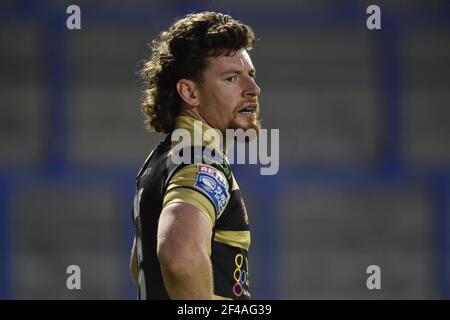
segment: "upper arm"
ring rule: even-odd
[[[189,261],[196,254],[209,255],[211,251],[211,245],[212,229],[209,219],[196,207],[187,203],[173,203],[164,207],[160,216],[158,227],[157,242],[158,244],[157,249],[159,260],[167,261],[176,258],[182,260]]]

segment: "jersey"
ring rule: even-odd
[[[139,290],[138,299],[169,299],[162,277],[159,261],[156,253],[158,220],[162,210],[167,205],[179,202],[191,204],[198,208],[210,221],[212,230],[210,257],[213,271],[214,295],[216,299],[249,299],[251,295],[249,288],[249,273],[248,252],[251,240],[249,220],[244,201],[225,155],[220,152],[208,152],[209,156],[205,159],[205,145],[190,145],[184,148],[182,153],[187,152],[191,155],[192,163],[175,163],[171,156],[175,147],[170,133],[150,154],[139,173],[136,182],[136,192],[133,209],[133,218],[135,229]],[[179,116],[176,120],[176,128],[183,128],[194,134],[194,119],[186,116]],[[204,130],[209,128],[206,124],[202,124]]]

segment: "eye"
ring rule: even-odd
[[[237,76],[236,75],[232,75],[234,76],[231,76],[227,78],[226,77],[226,81],[231,82],[233,82],[237,80]]]
[[[256,74],[252,73],[248,75],[253,79],[257,78],[256,77]]]

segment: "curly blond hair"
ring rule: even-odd
[[[142,105],[142,111],[146,117],[146,124],[149,129],[157,132],[168,133],[174,129],[175,123],[175,117],[181,112],[181,99],[177,92],[176,85],[178,81],[183,78],[202,83],[202,75],[207,66],[207,58],[222,55],[228,55],[240,49],[244,48],[250,51],[255,43],[255,37],[251,28],[228,15],[208,11],[197,13],[189,14],[178,20],[166,31],[162,32],[158,39],[152,41],[152,57],[144,63],[141,73],[146,83]]]

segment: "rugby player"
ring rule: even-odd
[[[166,134],[165,138],[149,155],[138,175],[133,210],[135,234],[130,265],[132,275],[137,285],[139,299],[250,299],[248,253],[251,239],[248,214],[238,185],[231,170],[226,154],[227,143],[222,143],[210,136],[206,138],[201,134],[212,128],[224,136],[227,129],[253,129],[259,132],[260,126],[258,119],[259,109],[258,97],[261,92],[255,81],[255,69],[249,54],[256,39],[251,28],[228,15],[212,12],[201,12],[187,15],[176,21],[152,43],[152,57],[144,64],[143,75],[147,85],[142,106],[148,127],[154,131]],[[173,161],[174,147],[178,141],[172,141],[173,133],[182,129],[193,135],[197,133],[203,137],[199,144],[192,143],[181,151],[189,155],[192,162],[180,163]],[[205,148],[213,149],[209,158],[205,159]]]

